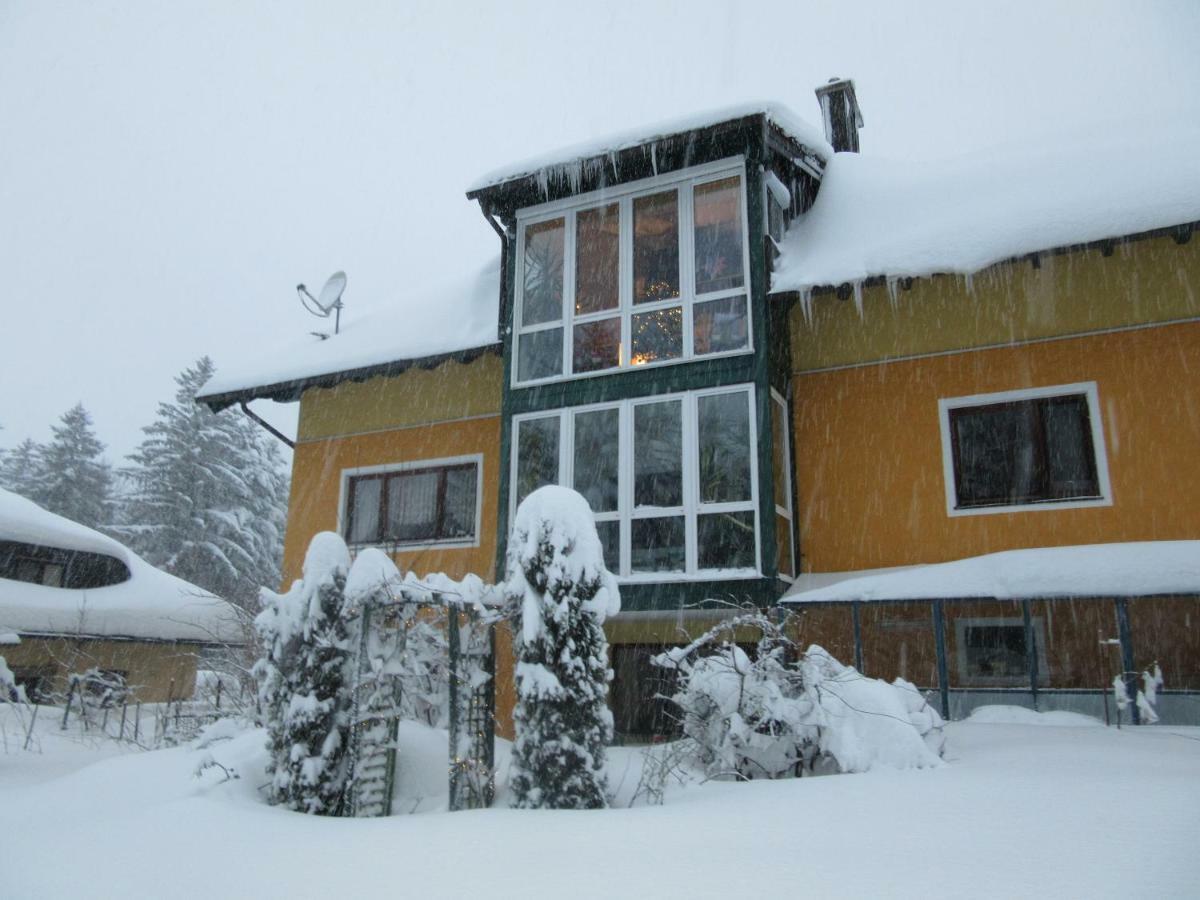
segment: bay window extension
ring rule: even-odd
[[[756,577],[760,571],[756,438],[753,386],[740,386],[646,397],[516,416],[514,420],[510,515],[524,497],[541,485],[558,484],[579,490],[593,510],[608,567],[625,580],[665,581],[718,573],[723,577]]]
[[[752,345],[748,297],[748,246],[743,162],[739,159],[690,169],[683,175],[665,176],[519,211],[519,248],[517,252],[514,384],[522,385],[619,371],[634,367],[751,351]]]

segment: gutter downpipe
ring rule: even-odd
[[[251,410],[245,400],[240,400],[239,405],[243,413],[291,449],[295,449],[295,442],[282,433]]]

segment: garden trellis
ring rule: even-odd
[[[398,765],[396,742],[398,725],[406,706],[405,673],[412,670],[410,655],[421,651],[410,638],[419,627],[432,627],[444,633],[444,666],[448,684],[449,776],[449,810],[489,807],[494,795],[495,626],[500,617],[493,601],[493,589],[476,580],[432,584],[411,579],[393,583],[360,603],[361,623],[353,689],[354,703],[350,750],[352,775],[348,799],[348,814],[361,817],[389,815],[391,811]]]

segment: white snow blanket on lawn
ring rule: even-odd
[[[1188,121],[1150,123],[1146,129],[1079,133],[1052,144],[1008,145],[954,159],[928,162],[893,161],[840,152],[829,161],[814,206],[786,233],[772,281],[772,292],[807,291],[817,286],[860,282],[872,276],[904,277],[946,273],[972,274],[1002,260],[1044,250],[1123,236],[1200,220],[1200,126]]]
[[[0,489],[0,539],[105,555],[123,561],[131,572],[130,580],[106,587],[76,590],[0,578],[0,632],[133,638],[211,642],[238,641],[242,637],[237,612],[231,605],[200,588],[153,567],[122,544],[98,532],[50,512],[16,494]]]
[[[969,597],[1012,599],[1058,596],[1141,596],[1159,594],[1200,594],[1200,541],[1163,541],[1103,544],[1014,550],[949,562],[862,574],[845,573],[846,579],[807,591],[802,577],[781,599],[782,603],[958,598]]]

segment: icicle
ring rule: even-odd
[[[658,176],[657,156],[656,152],[657,146],[657,142],[650,143],[650,149],[653,175]]]
[[[547,168],[543,167],[538,171],[536,176],[538,187],[544,198],[549,198],[549,174]]]
[[[964,279],[964,284],[967,294],[974,297],[974,279],[972,273],[965,273],[963,277]]]
[[[898,308],[899,276],[886,276],[886,287],[889,299],[890,306],[894,311]]]
[[[805,322],[811,326],[813,317],[812,308],[812,287],[805,287],[800,290],[800,303]]]
[[[863,283],[860,279],[853,283],[853,295],[855,308],[861,319],[865,319],[864,303],[863,296]]]
[[[619,180],[620,175],[619,170],[617,154],[615,150],[609,150],[609,161],[612,168],[614,179]]]

